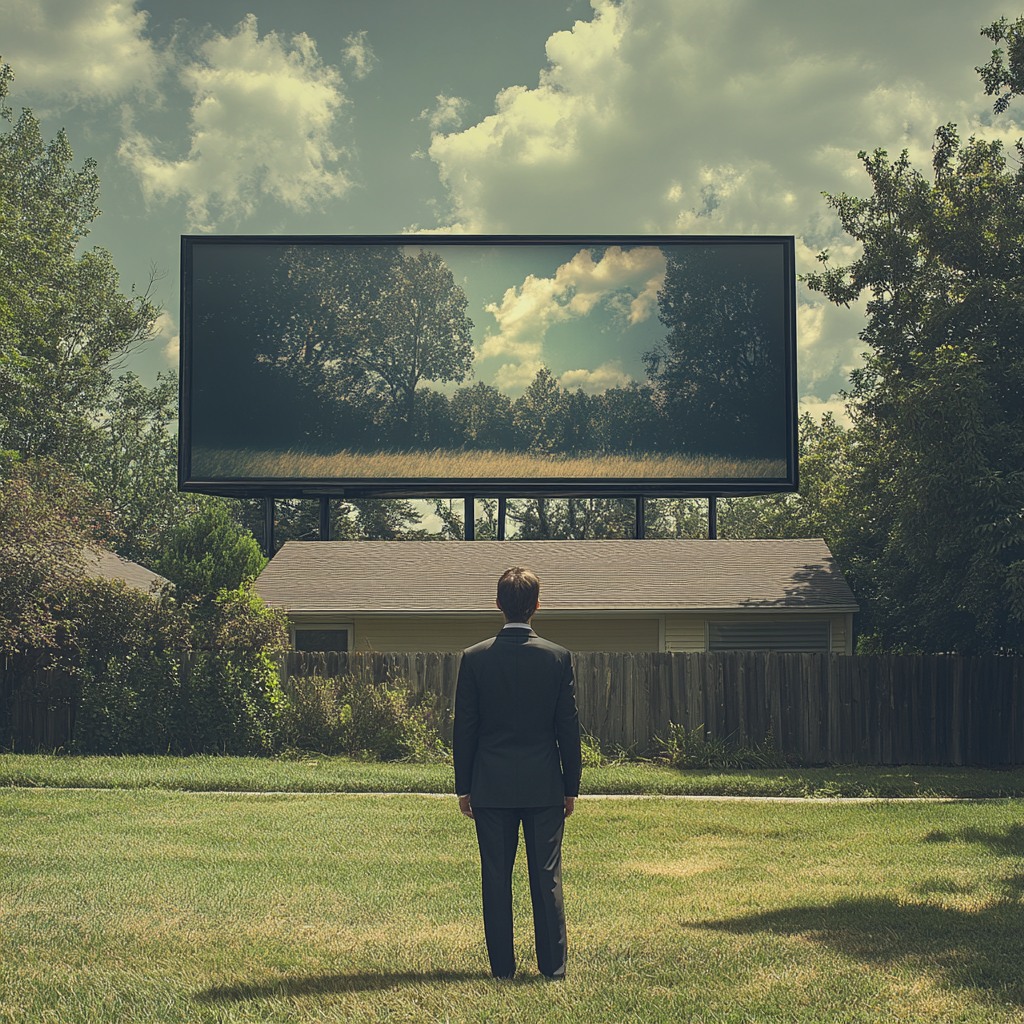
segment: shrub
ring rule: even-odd
[[[282,613],[267,609],[247,584],[203,603],[203,614],[197,615],[198,599],[179,601],[166,592],[147,594],[120,581],[84,578],[65,583],[60,593],[49,594],[46,609],[51,621],[51,646],[30,652],[15,663],[13,702],[45,701],[50,707],[69,703],[74,710],[74,729],[70,745],[75,753],[201,753],[270,754],[278,744],[278,718],[285,701],[274,656],[288,642]]]
[[[282,712],[281,735],[284,742],[298,749],[385,761],[404,760],[422,762],[447,760],[451,754],[436,728],[437,699],[428,695],[414,705],[401,679],[377,684],[368,672],[336,678],[313,676],[292,677],[288,700]]]
[[[217,652],[148,652],[136,650],[96,663],[86,663],[73,677],[77,692],[71,695],[77,711],[71,751],[78,754],[193,753],[271,754],[278,740],[278,717],[284,700],[274,659],[261,651]]]
[[[267,562],[253,536],[233,521],[225,501],[211,500],[194,514],[172,530],[162,553],[154,562],[153,569],[174,583],[179,593],[211,598],[219,592],[236,588],[246,579],[257,576]]]
[[[181,693],[183,714],[180,720],[184,728],[178,746],[196,751],[213,751],[232,754],[271,754],[279,743],[282,711],[286,705],[286,698],[280,683],[276,659],[267,650],[236,650],[193,654],[191,661],[191,672],[183,678]]]
[[[670,722],[668,737],[655,736],[652,745],[653,760],[663,763],[675,768],[767,768],[792,767],[792,761],[776,749],[770,735],[762,744],[751,747],[735,747],[726,739],[705,736],[703,724],[692,730]]]

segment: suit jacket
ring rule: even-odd
[[[472,805],[483,807],[524,807],[562,805],[566,796],[578,796],[582,767],[580,736],[570,652],[558,645],[543,639],[531,630],[509,629],[464,651],[457,682],[453,741],[456,793],[470,793]]]

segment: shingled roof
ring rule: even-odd
[[[86,572],[91,577],[112,580],[123,580],[128,586],[149,592],[153,583],[161,587],[169,584],[168,580],[137,563],[125,559],[111,551],[103,549],[87,549],[85,553]]]
[[[287,542],[261,573],[255,588],[265,602],[292,612],[396,613],[493,612],[496,580],[509,565],[525,565],[541,578],[541,605],[546,611],[593,610],[772,609],[858,611],[856,600],[821,539],[790,540],[650,540],[417,542]]]

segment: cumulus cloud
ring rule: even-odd
[[[262,199],[272,199],[296,210],[305,210],[346,194],[352,182],[338,165],[345,153],[334,142],[339,116],[347,103],[338,71],[320,61],[314,41],[303,33],[293,37],[289,47],[273,31],[260,38],[255,17],[249,14],[228,37],[215,32],[200,48],[201,60],[184,66],[179,73],[181,81],[192,93],[190,154],[180,160],[162,156],[158,142],[128,127],[118,153],[137,175],[148,203],[186,197],[190,227],[199,230],[213,230],[226,220],[235,221],[253,212]]]
[[[477,355],[481,359],[508,353],[523,359],[536,359],[542,351],[545,336],[550,326],[588,315],[601,300],[611,299],[611,305],[630,326],[639,323],[651,316],[665,273],[665,257],[658,247],[639,247],[626,251],[612,245],[596,263],[589,249],[581,250],[568,262],[560,266],[552,278],[539,278],[530,274],[521,285],[507,289],[500,303],[491,303],[484,308],[497,320],[498,332],[486,337]]]
[[[503,364],[495,373],[492,379],[492,384],[500,390],[509,391],[522,390],[532,382],[543,365],[539,360],[523,361],[519,364]]]
[[[165,67],[164,58],[143,35],[149,16],[146,11],[136,11],[133,0],[0,0],[0,21],[3,25],[2,51],[14,68],[19,88],[61,103],[106,102],[141,93],[155,95],[157,83]]]
[[[178,366],[180,346],[179,331],[175,320],[168,312],[162,312],[158,317],[154,325],[152,340],[159,348],[166,361],[174,366]]]
[[[847,410],[847,400],[837,394],[833,394],[827,399],[822,399],[812,395],[803,396],[799,402],[799,414],[809,413],[813,419],[819,422],[826,413],[831,413],[837,422],[843,426],[848,427],[853,425]]]
[[[345,64],[351,67],[353,76],[357,79],[365,78],[379,61],[366,39],[367,34],[365,30],[348,35],[345,39],[345,46],[342,52],[342,57]]]
[[[436,131],[447,126],[460,127],[462,123],[462,112],[468,104],[467,100],[459,97],[440,94],[436,98],[436,105],[433,109],[429,108],[422,110],[417,120],[424,120],[428,121],[430,128]]]
[[[590,0],[594,14],[547,39],[547,63],[534,87],[517,85],[497,93],[494,113],[461,130],[435,135],[428,151],[449,196],[441,230],[487,233],[606,233],[793,234],[798,238],[798,273],[814,270],[813,254],[828,245],[841,263],[844,237],[820,192],[867,194],[870,187],[856,153],[884,146],[893,156],[906,147],[917,166],[928,169],[935,126],[955,119],[963,132],[1013,142],[1022,130],[1007,118],[994,125],[972,66],[987,59],[989,45],[978,39],[978,26],[1004,13],[994,0],[968,5],[941,3],[941,18],[926,24],[919,4],[896,5],[870,0],[823,18],[811,0],[687,0]],[[801,288],[801,383],[822,396],[835,392],[859,358],[863,307],[852,312],[831,307]]]
[[[580,389],[589,394],[602,394],[610,388],[622,387],[631,382],[633,378],[623,370],[621,360],[605,362],[594,370],[578,369],[565,372],[559,379],[559,383],[568,390]]]

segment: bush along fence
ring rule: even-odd
[[[1024,763],[1024,659],[999,657],[919,656],[855,656],[753,652],[713,653],[576,653],[573,658],[581,726],[602,743],[644,752],[657,736],[668,737],[672,723],[704,739],[726,739],[737,748],[771,744],[780,752],[807,763],[996,765]],[[438,695],[438,726],[448,741],[460,654],[288,653],[282,657],[283,677],[307,675],[339,676],[363,670],[378,680],[403,679],[412,692]]]
[[[285,700],[281,685],[279,659],[257,651],[217,652],[144,652],[108,658],[103,664],[17,673],[7,661],[0,660],[0,747],[25,751],[62,749],[73,753],[187,753],[210,752],[241,754],[271,753],[276,741],[276,723]]]
[[[574,654],[581,725],[602,743],[643,752],[677,728],[698,741],[727,740],[735,748],[770,744],[781,753],[806,763],[999,765],[1024,763],[1024,658],[942,656],[862,656],[727,652],[698,654]],[[289,693],[296,697],[297,678],[341,679],[350,676],[384,687],[407,690],[410,705],[425,704],[430,727],[449,743],[460,653],[287,653],[276,659],[250,652],[195,652],[158,658],[112,659],[103,672],[72,678],[52,672],[19,679],[0,665],[0,746],[26,750],[62,748],[80,752],[184,752],[267,753],[287,742]],[[339,745],[354,728],[343,720],[355,705],[341,701],[335,710]]]

